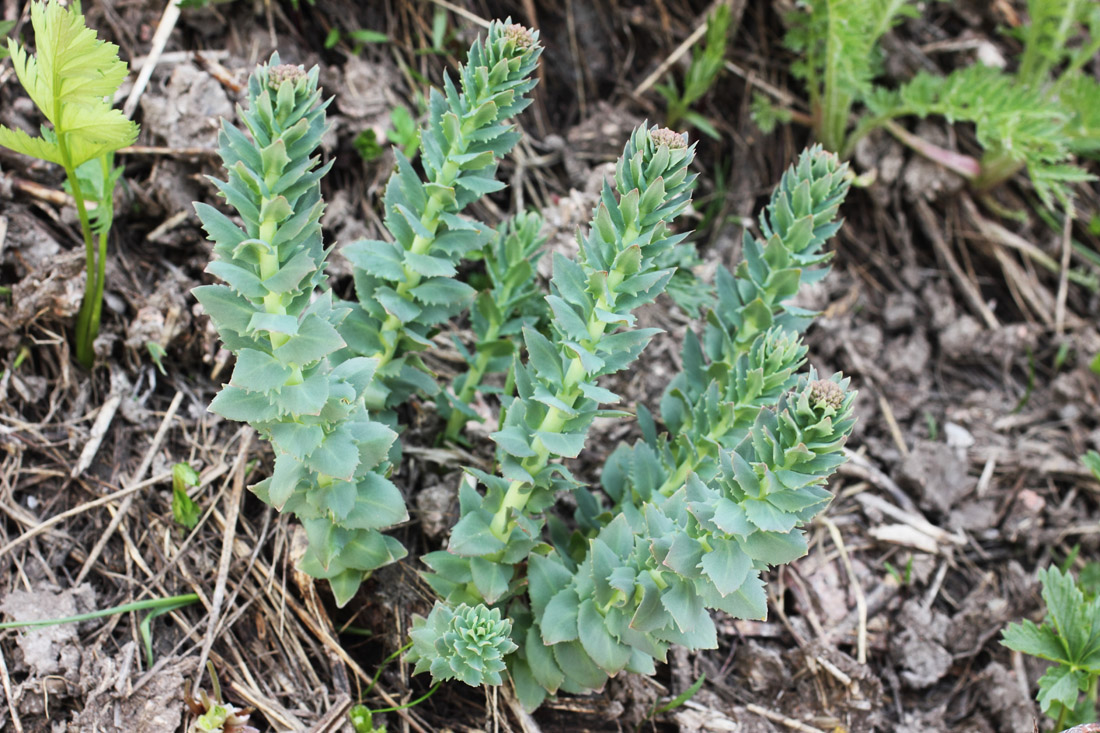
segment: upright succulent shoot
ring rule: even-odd
[[[238,358],[230,381],[214,399],[210,409],[228,419],[247,421],[272,442],[276,455],[273,475],[252,488],[261,499],[301,518],[311,544],[300,568],[313,576],[329,579],[339,605],[347,603],[368,571],[405,556],[401,544],[377,531],[408,518],[401,493],[386,477],[388,452],[397,434],[368,416],[362,401],[376,370],[376,361],[358,356],[338,363],[329,358],[346,346],[337,329],[349,310],[334,304],[323,271],[326,254],[319,222],[324,208],[319,182],[332,163],[322,165],[316,153],[326,126],[324,108],[317,85],[318,70],[280,64],[276,54],[249,79],[247,108],[237,110],[251,137],[223,121],[219,149],[229,180],[213,182],[244,223],[242,228],[209,204],[196,203],[196,210],[214,246],[214,258],[206,270],[226,284],[197,287],[194,293],[210,316],[223,342]]]
[[[417,389],[433,395],[438,388],[415,354],[429,346],[432,328],[468,307],[476,291],[456,278],[456,265],[467,255],[484,247],[492,231],[458,215],[465,207],[482,196],[505,187],[494,178],[497,162],[513,148],[520,136],[509,121],[531,102],[526,96],[537,83],[532,77],[540,53],[538,34],[516,24],[493,22],[483,43],[480,38],[471,46],[467,61],[460,71],[460,89],[445,75],[443,93],[433,89],[430,101],[429,121],[421,136],[426,181],[421,179],[403,153],[395,151],[398,165],[386,188],[384,222],[394,241],[366,240],[350,244],[343,250],[354,266],[356,291],[359,302],[341,330],[353,352],[379,360],[380,388],[369,396],[372,408],[393,407]]]

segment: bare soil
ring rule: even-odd
[[[136,107],[142,146],[119,156],[126,173],[111,246],[99,365],[91,374],[75,365],[68,340],[83,288],[83,252],[58,169],[0,150],[0,284],[13,290],[0,303],[0,609],[7,619],[52,618],[151,598],[196,593],[201,601],[152,620],[153,666],[147,666],[137,613],[29,632],[0,632],[0,729],[16,731],[176,731],[189,724],[184,684],[209,689],[206,660],[214,662],[226,700],[254,709],[251,722],[262,730],[350,731],[346,713],[432,600],[415,557],[444,543],[461,467],[492,460],[486,448],[407,450],[397,476],[414,518],[396,531],[411,557],[376,573],[355,602],[337,611],[326,586],[294,572],[301,531],[254,498],[246,489],[270,470],[271,452],[250,430],[207,413],[206,406],[232,365],[188,291],[203,282],[210,250],[190,206],[194,199],[213,203],[218,117],[233,120],[248,71],[277,48],[285,61],[320,66],[324,90],[335,98],[324,152],[337,162],[325,184],[327,241],[379,235],[382,191],[393,156],[363,162],[353,142],[365,128],[384,133],[393,104],[416,108],[416,95],[456,65],[482,19],[507,16],[541,29],[545,49],[536,102],[521,120],[526,142],[501,169],[510,186],[475,212],[493,222],[518,206],[540,206],[554,229],[550,247],[567,248],[591,209],[595,188],[635,123],[663,118],[663,102],[644,81],[666,60],[679,79],[689,58],[676,49],[705,19],[706,2],[387,2],[240,0],[183,13]],[[1044,668],[997,643],[1005,623],[1042,616],[1035,570],[1073,556],[1076,569],[1100,557],[1100,487],[1077,458],[1100,445],[1100,380],[1087,366],[1100,347],[1098,293],[1045,268],[1020,248],[1030,245],[1060,263],[1065,235],[1038,216],[1026,180],[981,195],[882,134],[861,145],[852,167],[876,180],[848,196],[831,276],[800,298],[824,314],[809,332],[810,362],[822,372],[843,371],[861,391],[850,461],[830,484],[837,500],[813,526],[810,554],[769,576],[770,614],[766,623],[719,618],[720,648],[691,655],[678,649],[653,679],[622,675],[599,696],[558,698],[526,719],[505,696],[451,683],[411,709],[375,716],[393,731],[760,731],[1031,732],[1041,716],[1032,696]],[[797,124],[762,135],[748,114],[754,90],[805,110],[782,43],[782,4],[736,2],[728,68],[698,108],[719,128],[722,140],[699,137],[696,235],[706,274],[738,260],[741,229],[809,138]],[[1017,23],[1023,2],[932,4],[888,37],[887,77],[967,63],[979,41],[1012,58],[1016,51],[995,28]],[[667,330],[614,388],[652,408],[678,365],[681,334],[695,327],[664,298],[642,318]],[[120,46],[123,59],[143,60],[163,14],[163,1],[85,0],[88,24]],[[375,709],[420,698],[431,682],[395,660],[363,701]],[[204,514],[192,532],[172,521],[170,471],[183,460],[202,475],[192,495]],[[0,123],[34,129],[39,120],[6,62],[0,62]],[[616,423],[599,427],[575,471],[595,481],[603,457],[635,429]],[[414,400],[405,410],[409,445],[430,445],[441,424],[432,404]],[[1084,248],[1100,251],[1090,220],[1098,211],[1098,188],[1082,184],[1072,238]],[[931,121],[912,128],[935,142],[974,154],[973,131]],[[705,672],[707,682],[687,704],[644,723],[656,700],[681,692]],[[461,365],[446,332],[434,366],[445,376]],[[392,42],[358,47],[346,34],[362,27],[385,32]],[[336,290],[350,297],[349,267],[336,254],[330,272]],[[23,0],[2,0],[3,16],[30,25]],[[445,13],[447,34],[439,52],[431,51],[434,13]],[[150,359],[148,342],[164,347],[163,372]],[[334,28],[346,39],[327,50],[323,41]],[[1070,265],[1100,275],[1074,251]]]

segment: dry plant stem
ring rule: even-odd
[[[1072,232],[1073,218],[1071,211],[1067,211],[1064,217],[1064,223],[1062,235],[1062,246],[1059,278],[1055,304],[1055,313],[1054,317],[1056,334],[1061,335],[1064,329],[1066,316],[1066,302],[1068,286],[1068,275],[1070,263],[1070,256],[1072,249]]]
[[[986,304],[976,286],[966,276],[939,229],[935,216],[928,204],[921,199],[917,199],[915,203],[919,219],[926,233],[932,241],[937,254],[944,260],[952,277],[972,307],[982,318],[988,328],[993,329],[998,329],[1000,324],[996,317]]]
[[[181,13],[179,3],[174,0],[167,0],[166,5],[151,43],[151,47],[132,89],[123,107],[123,113],[128,118],[132,116],[147,85]]]
[[[764,708],[754,703],[750,703],[745,708],[754,713],[774,722],[779,723],[793,730],[799,731],[801,733],[826,733],[820,729],[803,723],[797,720]]]
[[[835,523],[824,515],[820,518],[827,528],[840,556],[855,596],[859,620],[857,636],[857,662],[863,666],[867,661],[867,622],[868,618],[866,598],[856,576],[849,556],[841,534]]]
[[[490,22],[462,7],[446,0],[430,0],[432,3],[474,23],[482,28],[489,28]]]
[[[325,627],[321,619],[305,607],[296,599],[288,594],[285,585],[268,566],[256,562],[250,571],[257,583],[271,599],[273,605],[280,609],[289,609],[321,642],[327,649],[332,651],[356,676],[361,682],[368,685],[372,683],[372,678],[347,652]],[[401,717],[410,728],[418,733],[429,733],[426,729],[412,718],[409,711],[399,707],[400,703],[378,684],[374,684],[372,691],[377,693]]]
[[[334,733],[337,731],[342,730],[345,723],[347,714],[351,707],[352,701],[350,697],[342,693],[335,703],[326,714],[309,729],[309,733]]]
[[[171,480],[172,476],[170,472],[165,472],[129,487],[121,489],[98,499],[88,502],[36,524],[33,528],[15,538],[0,548],[0,559],[12,550],[27,541],[46,532],[53,527],[67,519],[106,504],[131,495],[136,492],[153,485]]]
[[[12,724],[17,733],[23,733],[23,729],[13,695],[9,673],[7,667],[5,658],[2,650],[0,650],[0,674],[9,711],[12,717]]]
[[[647,91],[666,74],[669,69],[692,48],[707,31],[707,24],[706,19],[718,4],[728,4],[728,2],[715,2],[702,14],[702,18],[696,25],[694,31],[662,61],[654,71],[635,87],[632,93],[632,97],[639,97]]]
[[[255,431],[246,427],[242,432],[240,444],[234,467],[232,471],[233,485],[228,501],[222,540],[222,549],[218,567],[218,573],[207,621],[207,631],[196,669],[196,673],[200,679],[205,668],[207,659],[217,635],[222,605],[225,597],[226,583],[232,558],[232,551],[242,497],[245,486],[245,476],[247,468],[247,459]]]
[[[133,502],[134,494],[130,493],[123,501],[117,513],[91,550],[73,585],[78,585],[88,574],[101,553],[107,542],[126,516]],[[162,442],[183,398],[183,392],[177,392],[172,401],[139,467],[130,481],[140,481],[148,470]]]
[[[76,478],[84,472],[91,464],[105,436],[122,401],[122,395],[117,393],[111,395],[102,405],[90,432],[89,438],[70,474],[70,478]]]

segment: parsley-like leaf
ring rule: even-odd
[[[85,26],[83,16],[73,8],[64,8],[56,0],[32,4],[31,13],[37,50],[33,57],[14,38],[7,41],[15,71],[23,87],[53,127],[53,134],[35,138],[22,131],[0,126],[0,144],[15,151],[72,168],[101,155],[129,145],[136,139],[138,128],[119,111],[111,108],[110,100],[126,77],[127,65],[119,59],[117,45],[98,40],[94,31]]]

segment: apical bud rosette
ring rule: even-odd
[[[510,638],[512,619],[502,619],[500,609],[491,609],[481,604],[472,607],[464,604],[452,609],[438,602],[427,618],[415,617],[410,635],[412,646],[405,659],[415,664],[414,675],[429,670],[435,682],[457,679],[471,686],[502,684],[501,672],[505,670],[504,657],[518,648]]]

